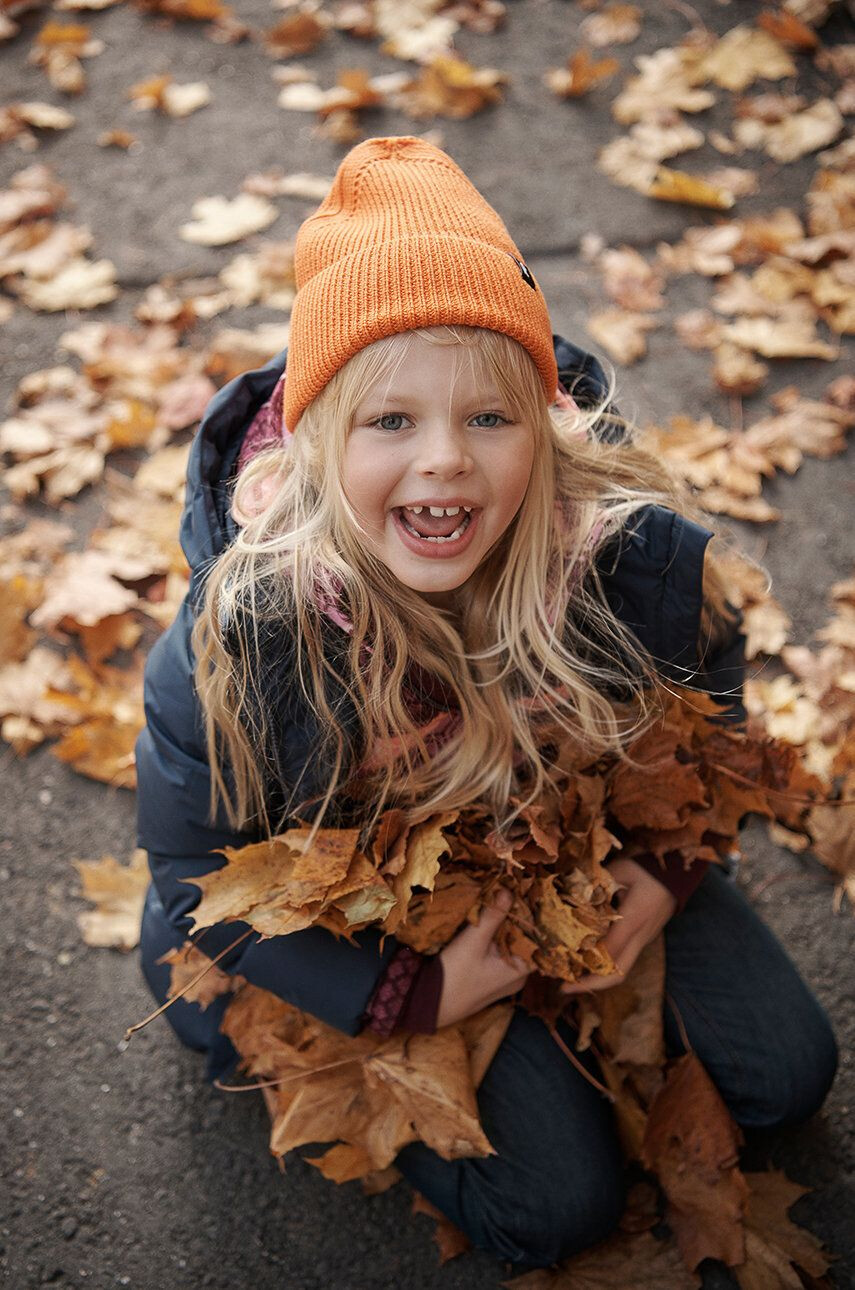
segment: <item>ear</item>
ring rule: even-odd
[[[270,474],[256,481],[248,490],[244,490],[242,498],[243,507],[238,507],[237,503],[233,500],[230,513],[238,525],[244,525],[264,511],[272,501],[275,494],[277,482],[275,474]]]

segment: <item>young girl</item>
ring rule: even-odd
[[[224,864],[214,848],[240,847],[296,824],[373,829],[380,812],[395,804],[413,821],[480,802],[501,831],[540,792],[550,770],[536,739],[537,713],[559,721],[586,752],[617,752],[657,713],[656,680],[698,685],[720,699],[723,720],[741,720],[742,638],[706,549],[711,533],[692,520],[658,465],[635,447],[598,362],[553,333],[543,294],[500,218],[446,153],[416,137],[367,139],[344,157],[328,196],[299,230],[295,254],[297,285],[288,350],[225,387],[212,401],[192,447],[181,539],[192,573],[189,595],[146,661],[146,726],[138,740],[139,844],[149,852],[152,877],[143,920],[142,963],[153,994],[164,1001],[170,973],[158,958],[183,942],[200,890],[184,881]],[[838,1053],[828,1018],[770,931],[719,867],[613,858],[621,914],[604,941],[619,969],[614,976],[584,978],[568,991],[608,989],[628,972],[643,947],[664,928],[667,962],[667,1055],[684,1052],[678,1020],[740,1126],[774,1126],[802,1121],[822,1104],[834,1076]],[[477,1094],[482,1125],[497,1155],[446,1161],[420,1141],[407,1146],[394,1161],[408,1180],[483,1249],[528,1268],[568,1257],[614,1230],[625,1204],[622,1158],[610,1105],[564,1056],[541,1021],[519,1006]],[[501,957],[493,937],[509,906],[504,892],[436,956],[421,955],[371,926],[348,942],[320,926],[269,939],[247,938],[221,965],[346,1033],[437,1030],[521,990],[526,964]],[[183,1042],[207,1053],[210,1079],[229,1071],[237,1054],[219,1030],[223,999],[205,1011],[179,1000],[166,1014]],[[213,958],[246,928],[233,922],[206,931],[201,946]],[[568,1046],[575,1034],[566,1017],[557,1024]],[[579,1059],[599,1076],[590,1050]]]

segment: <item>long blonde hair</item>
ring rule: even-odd
[[[648,503],[694,513],[662,466],[633,442],[631,430],[613,411],[615,372],[608,368],[608,388],[596,407],[565,409],[547,403],[536,367],[526,349],[505,334],[479,328],[443,325],[414,333],[434,344],[458,346],[456,373],[464,357],[490,376],[515,417],[527,421],[534,434],[534,462],[524,502],[504,534],[467,581],[453,611],[435,607],[397,579],[372,552],[341,484],[345,446],[354,413],[369,390],[405,362],[412,331],[385,338],[353,355],[303,413],[291,442],[263,450],[240,473],[233,498],[236,510],[271,472],[276,480],[270,500],[208,569],[191,640],[211,771],[211,819],[221,796],[232,828],[256,827],[269,837],[296,815],[300,782],[284,784],[276,745],[289,690],[264,686],[270,663],[283,665],[292,696],[297,684],[318,725],[310,758],[329,775],[312,831],[322,825],[341,792],[362,803],[355,820],[367,841],[382,811],[396,805],[413,824],[437,812],[481,803],[501,833],[553,778],[537,729],[542,721],[562,729],[582,754],[623,753],[628,741],[658,711],[653,661],[609,608],[596,569],[596,553]],[[459,707],[458,728],[432,756],[403,695],[408,669],[416,664],[438,679]],[[319,601],[334,592],[353,629],[331,634]],[[366,770],[365,754],[374,747],[395,747],[399,752]],[[270,818],[271,784],[287,797],[280,818]],[[342,716],[349,706],[359,717],[356,737]],[[604,418],[613,421],[617,434],[603,437]],[[725,600],[720,586],[713,598],[720,610]],[[223,773],[227,764],[235,799]]]

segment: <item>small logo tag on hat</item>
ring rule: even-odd
[[[533,290],[538,290],[535,281],[527,266],[509,251],[508,253],[517,265],[523,279]]]

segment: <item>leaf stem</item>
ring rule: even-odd
[[[254,929],[249,928],[215,957],[178,992],[152,1013],[140,1022],[128,1028],[125,1033],[125,1042],[129,1041],[132,1035],[143,1028],[167,1010],[170,1006],[181,998],[226,955],[250,935]]]

